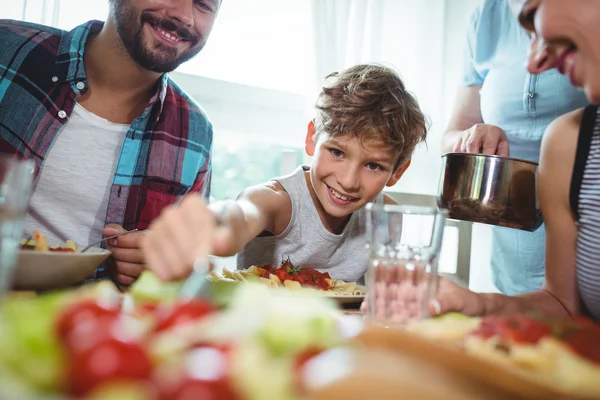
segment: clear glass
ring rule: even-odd
[[[436,208],[411,206],[372,204],[367,204],[367,231],[369,258],[367,277],[367,287],[368,319],[370,323],[384,326],[403,325],[411,321],[430,317],[431,302],[437,293],[437,281],[438,263],[446,218],[444,212]]]
[[[23,223],[30,197],[34,168],[33,161],[19,160],[6,156],[0,156],[0,298],[10,289],[12,272],[17,261],[19,243],[22,238],[23,230]]]

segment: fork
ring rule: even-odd
[[[120,233],[112,236],[106,237],[98,241],[91,244],[90,244],[80,251],[80,253],[83,253],[88,250],[92,247],[101,243],[104,241],[111,239],[128,234],[134,232],[138,231],[138,229],[137,228],[132,230]]]
[[[180,299],[185,300],[189,300],[195,297],[200,296],[203,294],[207,287],[207,277],[210,271],[210,264],[207,257],[203,257],[195,260],[193,267],[193,271],[183,284],[180,289],[178,294]]]

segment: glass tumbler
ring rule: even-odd
[[[34,162],[29,160],[18,160],[8,156],[0,155],[0,298],[10,290],[12,273],[17,261],[19,245],[23,235],[23,224],[30,196],[34,172]]]
[[[400,326],[412,321],[430,317],[431,301],[436,297],[438,282],[437,276],[439,259],[445,223],[445,213],[437,208],[413,206],[376,204],[370,203],[367,207],[367,246],[369,253],[369,263],[367,273],[367,316],[369,323],[390,327],[396,325]]]

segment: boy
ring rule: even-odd
[[[383,187],[395,185],[409,165],[412,152],[418,143],[426,139],[426,119],[414,97],[407,91],[398,75],[391,69],[376,65],[357,65],[339,73],[330,74],[317,100],[317,118],[309,123],[305,146],[306,153],[313,158],[310,166],[301,166],[294,173],[244,190],[235,201],[216,202],[207,206],[199,196],[188,195],[178,207],[169,208],[151,226],[141,243],[148,268],[165,280],[181,278],[189,274],[195,260],[209,255],[228,256],[238,253],[238,268],[269,264],[278,266],[283,257],[290,257],[293,263],[330,273],[332,278],[355,282],[363,276],[367,265],[365,215],[364,206],[370,202],[394,203],[390,198],[382,196]]]

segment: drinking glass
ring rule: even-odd
[[[23,233],[23,224],[30,196],[34,169],[34,163],[29,160],[18,160],[8,156],[0,156],[0,298],[10,289],[10,283],[13,269],[17,261],[18,249]]]
[[[367,236],[369,256],[369,263],[367,273],[367,316],[370,323],[383,326],[402,325],[414,320],[428,318],[430,314],[431,301],[435,298],[437,291],[438,258],[440,253],[445,223],[445,213],[437,208],[399,205],[386,205],[369,203],[366,208],[367,214]]]

